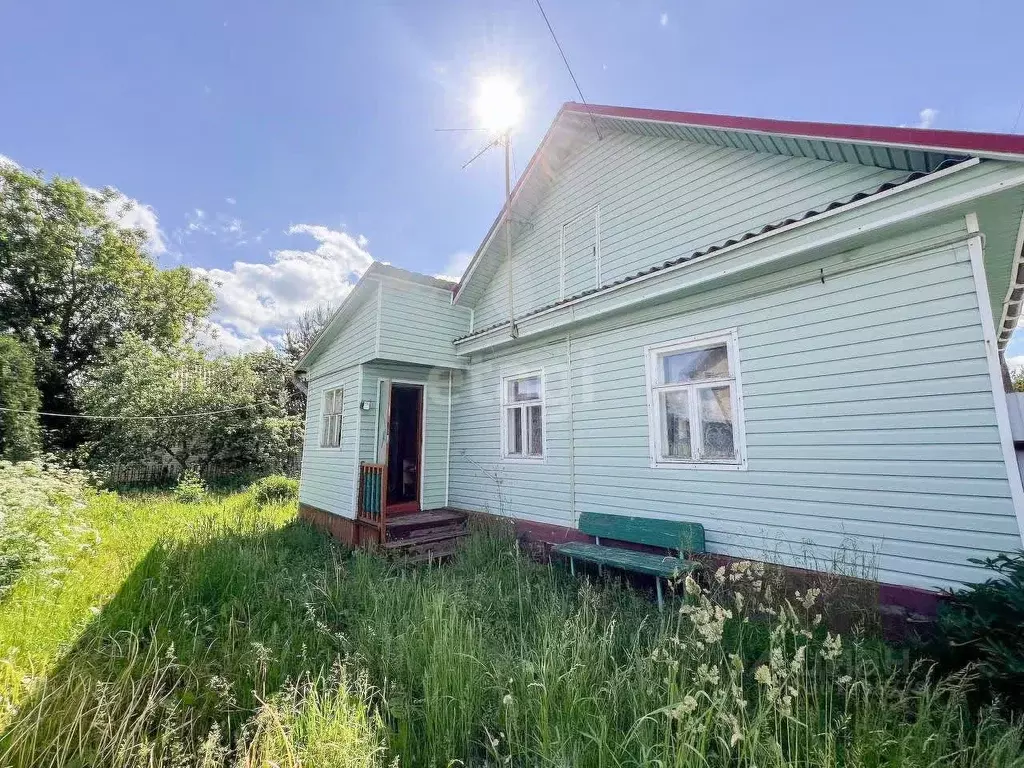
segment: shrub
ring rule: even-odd
[[[35,380],[35,367],[33,358],[29,350],[14,338],[3,335],[0,339],[0,407],[25,411],[39,411],[41,399]],[[37,455],[41,445],[39,420],[37,415],[3,410],[0,414],[0,456],[13,461],[24,461]]]
[[[61,568],[60,548],[65,544],[76,540],[91,530],[79,513],[89,492],[89,477],[84,472],[68,469],[54,462],[30,461],[15,463],[0,459],[0,597],[7,593],[27,567],[38,566],[38,576],[47,577]]]
[[[298,498],[299,485],[298,480],[281,475],[271,475],[254,482],[250,488],[254,501],[260,505],[271,503],[278,503]]]
[[[188,468],[180,477],[173,491],[174,498],[181,503],[194,504],[203,502],[206,498],[208,490],[205,482],[198,472]]]
[[[972,584],[948,594],[948,602],[940,609],[937,638],[933,647],[935,654],[948,669],[959,669],[972,664],[980,676],[982,685],[1000,697],[1010,709],[1024,710],[1024,637],[1020,634],[1024,623],[1024,551],[1012,555],[1002,554],[992,558],[970,561],[983,565],[996,575],[984,582]]]

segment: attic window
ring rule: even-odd
[[[601,284],[600,226],[599,206],[593,206],[564,223],[560,231],[560,271],[559,298],[563,299],[593,288],[599,288]]]

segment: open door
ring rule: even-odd
[[[423,406],[424,390],[422,385],[382,382],[381,403],[387,403],[386,412],[382,410],[381,424],[387,424],[380,446],[386,459],[387,471],[387,512],[415,512],[420,510]]]

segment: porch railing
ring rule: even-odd
[[[383,542],[386,522],[387,489],[386,474],[386,466],[382,464],[361,463],[359,478],[357,519],[364,522],[370,523],[377,527],[380,534],[380,541]]]

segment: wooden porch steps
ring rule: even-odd
[[[467,535],[466,514],[455,510],[439,509],[393,516],[386,520],[386,531],[383,546],[385,550],[407,556],[410,562],[424,562],[445,558],[455,553],[458,539]]]

